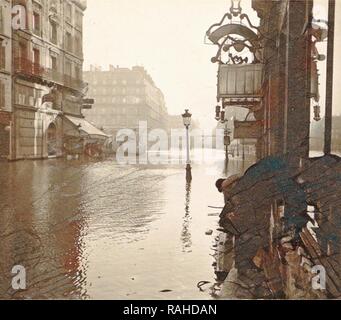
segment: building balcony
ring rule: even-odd
[[[82,90],[86,84],[81,80],[64,74],[54,69],[49,68],[45,68],[39,64],[36,64],[29,60],[25,58],[14,58],[14,73],[24,75],[28,77],[34,77],[42,79],[40,80],[45,80],[56,83],[62,86],[66,86],[75,90]]]
[[[63,85],[63,74],[55,69],[47,68],[46,67],[44,77],[45,79],[58,84]]]
[[[73,89],[79,90],[84,88],[85,83],[81,80],[70,76],[68,75],[64,75],[64,86],[69,87]]]
[[[14,61],[14,72],[18,74],[20,74],[31,77],[38,77],[40,78],[44,76],[45,69],[39,64],[34,63],[28,59],[26,58],[15,58]]]
[[[80,90],[84,88],[84,82],[81,80],[62,73],[56,70],[47,68],[45,71],[44,78],[48,80],[56,83],[76,90]]]

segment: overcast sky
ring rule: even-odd
[[[145,67],[165,96],[168,110],[173,114],[179,114],[186,108],[190,108],[194,115],[202,125],[214,126],[214,107],[216,103],[216,85],[217,65],[211,63],[209,59],[217,53],[215,46],[204,44],[205,32],[211,24],[218,22],[230,6],[230,0],[88,0],[88,8],[85,13],[84,32],[85,70],[91,64],[100,65],[105,69],[111,64],[123,67],[130,67],[134,65],[141,65]],[[340,44],[341,23],[339,18],[341,6],[341,0],[337,4],[337,15],[336,44]],[[251,15],[252,20],[257,18],[250,6],[250,0],[242,0],[243,11]],[[321,6],[318,11],[321,18],[325,18],[326,10]],[[337,77],[335,84],[336,88],[341,88],[341,77]],[[341,50],[336,49],[335,57],[340,56]],[[334,68],[340,70],[339,62]],[[336,112],[340,113],[341,105]],[[318,0],[323,3],[327,0]],[[336,92],[337,98],[341,96]]]

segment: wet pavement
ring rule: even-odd
[[[193,182],[186,184],[184,165],[156,166],[118,165],[113,158],[99,162],[79,160],[68,161],[61,159],[38,161],[23,161],[11,163],[0,162],[0,298],[57,299],[211,299],[209,289],[202,292],[197,288],[197,283],[202,280],[214,283],[212,249],[220,210],[208,206],[223,206],[222,194],[218,194],[214,186],[216,179],[224,176],[224,153],[217,153],[202,164],[193,164]],[[11,286],[12,277],[11,270],[14,265],[23,265],[27,272],[27,290],[14,291]],[[247,169],[240,160],[234,160],[229,163],[227,176]],[[213,236],[204,235],[208,229],[214,230]]]

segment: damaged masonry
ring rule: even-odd
[[[225,204],[219,222],[223,233],[218,238],[215,267],[218,283],[223,283],[220,296],[233,296],[239,298],[287,298],[291,299],[328,298],[339,298],[341,294],[340,242],[341,222],[340,200],[341,188],[341,158],[331,153],[332,84],[335,1],[329,0],[329,24],[322,26],[315,25],[313,14],[313,1],[271,1],[253,0],[252,5],[261,21],[258,27],[253,26],[247,15],[243,14],[239,1],[232,1],[232,7],[220,23],[212,26],[207,33],[208,38],[219,47],[218,54],[211,61],[219,64],[218,81],[218,100],[226,112],[231,105],[248,108],[254,119],[250,130],[250,121],[245,120],[245,129],[237,131],[241,138],[256,138],[258,162],[245,171],[243,176],[224,182],[221,187],[224,194]],[[325,122],[325,155],[320,157],[309,157],[309,138],[311,111],[311,102],[319,103],[317,64],[324,58],[316,50],[316,44],[328,37],[326,111]],[[248,48],[254,61],[240,59],[238,53]],[[233,22],[235,16],[249,23],[250,29]],[[253,74],[245,76],[253,79],[253,83],[241,74],[244,67],[251,71],[253,66]],[[228,62],[222,61],[222,52],[229,53]],[[256,79],[258,67],[262,69],[260,81]],[[319,120],[318,109],[314,108],[314,119]]]

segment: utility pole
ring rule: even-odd
[[[334,56],[334,40],[335,18],[335,0],[329,0],[328,13],[328,34],[327,57],[327,73],[326,88],[325,121],[325,128],[324,147],[324,151],[325,155],[329,155],[331,153],[332,133],[332,118],[333,96],[333,78]]]

